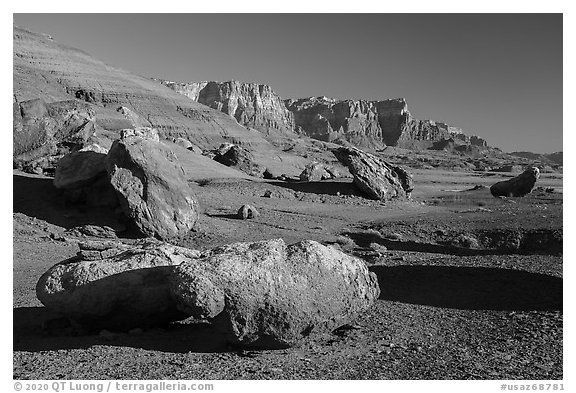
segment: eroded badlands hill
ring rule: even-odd
[[[184,137],[204,148],[216,146],[224,141],[239,141],[247,145],[266,144],[259,133],[247,130],[226,114],[195,102],[169,89],[154,81],[106,64],[83,51],[57,43],[51,37],[31,32],[15,26],[13,32],[14,38],[13,59],[14,101],[15,105],[34,99],[41,99],[48,103],[73,99],[87,102],[93,108],[96,125],[108,130],[117,130],[133,126],[122,107],[142,118],[142,122],[157,128],[163,137]]]

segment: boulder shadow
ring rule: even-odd
[[[18,175],[13,175],[13,211],[16,213],[22,213],[30,217],[35,217],[49,222],[56,225],[65,226],[68,220],[63,214],[64,206],[59,201],[59,191],[54,187],[50,178],[41,178]]]
[[[561,311],[563,307],[563,279],[558,277],[516,270],[493,268],[441,266],[413,266],[404,265],[395,267],[375,266],[368,268],[377,275],[381,291],[380,299],[385,300],[447,308],[474,310],[523,311]]]
[[[562,230],[555,230],[540,229],[536,230],[525,230],[522,235],[522,240],[519,248],[507,247],[505,243],[500,242],[500,237],[507,237],[507,232],[514,235],[514,230],[505,230],[481,233],[481,237],[489,239],[488,244],[493,247],[479,246],[483,248],[469,248],[448,244],[428,243],[409,240],[392,240],[383,237],[379,234],[371,232],[345,232],[342,234],[349,237],[360,247],[365,248],[369,248],[372,243],[383,245],[390,250],[419,252],[466,256],[528,254],[557,255],[562,253],[563,249]]]
[[[29,217],[33,217],[67,229],[77,226],[89,224],[100,226],[109,226],[114,228],[118,226],[118,218],[113,209],[109,207],[92,207],[80,205],[67,205],[61,191],[55,188],[53,184],[53,179],[49,178],[43,178],[13,174],[13,213],[21,213]]]
[[[21,307],[13,309],[13,350],[35,352],[74,349],[86,349],[96,345],[103,345],[138,348],[163,352],[180,353],[195,352],[199,353],[234,352],[239,349],[229,346],[225,336],[208,323],[203,322],[187,323],[189,322],[173,323],[157,328],[148,329],[138,333],[110,333],[105,335],[95,334],[84,334],[73,331],[63,318],[43,307]]]
[[[238,214],[217,213],[216,213],[209,213],[205,214],[209,217],[214,218],[228,219],[237,220],[242,220],[242,218],[238,217]]]
[[[364,196],[352,183],[350,178],[349,181],[316,181],[308,182],[304,181],[292,182],[272,181],[268,181],[269,184],[289,189],[295,191],[314,194],[337,195],[355,195]]]
[[[504,255],[511,254],[511,251],[491,249],[474,249],[447,245],[401,240],[394,240],[386,239],[378,235],[370,233],[354,232],[347,232],[343,234],[349,237],[359,246],[365,248],[369,248],[371,243],[376,243],[385,246],[388,250],[407,251],[453,255],[467,256],[484,255]]]

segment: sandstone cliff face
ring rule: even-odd
[[[344,139],[359,146],[370,146],[377,147],[382,144],[410,148],[430,148],[434,142],[446,139],[457,139],[467,144],[471,144],[482,147],[486,147],[486,142],[480,138],[467,136],[463,134],[462,130],[444,123],[427,120],[414,119],[408,110],[406,99],[401,98],[378,101],[354,100],[336,100],[325,97],[313,97],[302,99],[285,101],[287,108],[293,113],[297,130],[314,138],[326,141],[333,141],[337,139]]]
[[[395,145],[408,148],[415,146],[429,148],[436,142],[453,139],[461,143],[481,147],[487,147],[486,141],[481,138],[474,136],[468,136],[463,133],[461,129],[449,125],[445,123],[428,120],[409,119],[401,126],[402,131]]]
[[[185,96],[195,101],[198,101],[200,91],[209,83],[208,81],[200,82],[182,83],[163,80],[155,79],[162,84],[170,88],[176,92]]]
[[[444,123],[427,120],[414,119],[408,109],[406,100],[402,98],[377,101],[357,100],[337,100],[326,97],[313,97],[294,100],[290,99],[282,101],[267,85],[232,81],[226,82],[204,82],[182,83],[160,80],[161,83],[184,96],[234,117],[238,123],[268,134],[273,130],[279,131],[285,135],[294,132],[327,142],[345,140],[357,146],[379,148],[387,145],[419,149],[432,147],[436,141],[455,139],[464,144],[486,147],[486,143],[482,138],[466,136],[460,129]]]
[[[282,133],[292,133],[294,129],[294,121],[292,113],[288,111],[280,97],[267,85],[252,83],[245,83],[234,81],[216,82],[180,83],[166,81],[160,82],[177,92],[186,96],[195,101],[232,116],[240,125],[256,129],[266,134],[276,130]]]
[[[286,106],[294,115],[295,123],[298,131],[316,139],[330,142],[339,139],[344,139],[356,145],[366,146],[381,145],[383,138],[382,128],[379,122],[378,103],[366,101],[338,101],[325,97],[314,98],[285,101]],[[394,122],[393,113],[402,111],[396,111],[393,105],[388,105],[386,113],[382,118]]]

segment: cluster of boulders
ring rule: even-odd
[[[292,346],[311,334],[329,331],[351,322],[370,307],[379,296],[378,282],[374,273],[369,272],[363,261],[329,246],[325,246],[313,241],[303,241],[288,246],[280,239],[248,243],[236,243],[202,252],[176,246],[153,239],[144,239],[131,245],[109,241],[90,241],[81,243],[77,257],[66,260],[52,267],[39,279],[36,289],[38,299],[49,309],[59,313],[76,323],[94,329],[115,329],[120,330],[156,326],[192,317],[209,321],[234,344],[271,348]]]
[[[192,229],[198,217],[198,204],[184,176],[184,172],[172,150],[166,145],[160,142],[157,130],[149,127],[122,130],[120,139],[115,141],[107,152],[96,145],[68,155],[60,160],[56,169],[54,181],[55,187],[64,190],[69,201],[74,202],[81,201],[93,206],[117,206],[125,216],[143,235],[165,239],[185,234]]]

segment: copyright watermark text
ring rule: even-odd
[[[52,381],[54,382],[14,382],[14,391],[28,391],[41,392],[48,391],[57,393],[62,392],[138,392],[175,391],[214,391],[214,384],[210,383],[180,382],[123,382],[117,381],[97,382]]]

